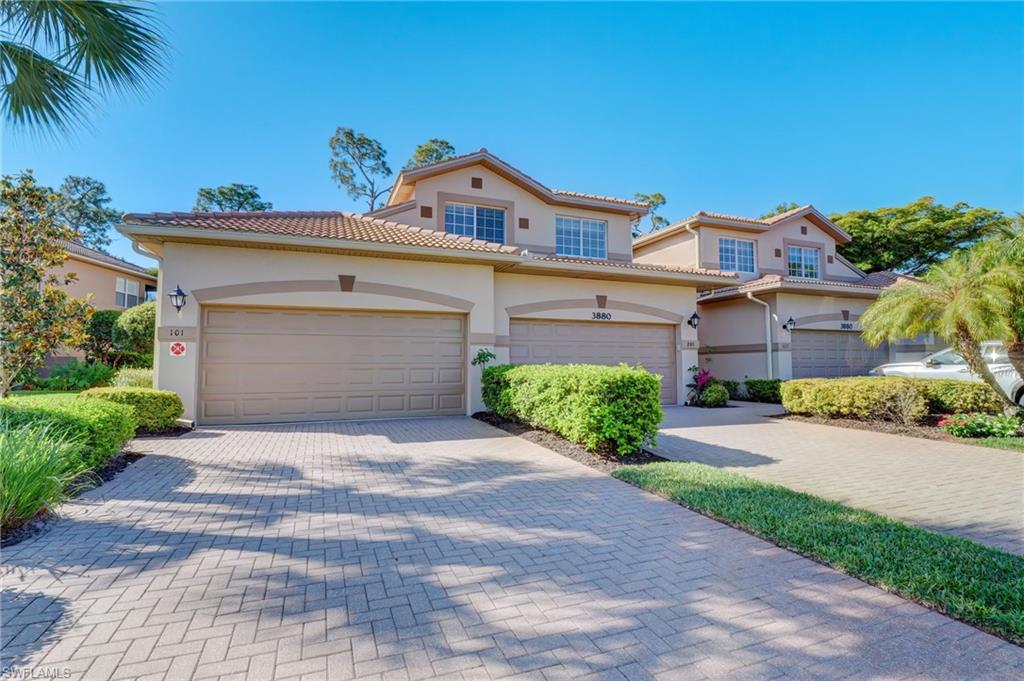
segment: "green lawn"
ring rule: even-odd
[[[76,395],[81,391],[58,391],[36,390],[20,390],[18,391],[14,391],[9,394],[9,397],[14,398],[20,398],[47,395]]]
[[[921,529],[875,514],[701,464],[667,462],[618,468],[612,475],[677,503],[746,530],[909,599],[925,604],[953,617],[978,626],[1019,644],[1024,642],[1024,558],[958,538]]]
[[[986,438],[981,438],[964,441],[969,444],[976,444],[982,446],[993,448],[998,448],[1024,452],[1024,437],[990,437]]]

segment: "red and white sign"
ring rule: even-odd
[[[185,356],[186,352],[186,345],[181,342],[174,342],[170,344],[169,351],[170,355],[176,357],[180,357]]]

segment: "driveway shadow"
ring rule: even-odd
[[[51,532],[20,544],[5,556],[5,563],[31,579],[43,567],[65,580],[88,580],[98,574],[117,574],[99,587],[107,598],[131,592],[132,598],[118,606],[131,612],[193,612],[189,632],[232,625],[247,633],[237,645],[265,643],[261,652],[292,646],[311,660],[348,649],[358,676],[380,667],[414,668],[424,674],[485,668],[491,676],[531,673],[568,678],[597,673],[644,679],[658,671],[673,679],[734,672],[746,678],[772,677],[791,672],[818,678],[849,674],[903,676],[941,669],[951,678],[1000,671],[991,644],[976,656],[958,639],[976,635],[938,616],[861,585],[856,581],[567,460],[482,424],[449,421],[428,432],[391,433],[383,423],[369,426],[373,439],[337,439],[349,426],[334,428],[310,439],[304,427],[280,441],[256,438],[269,432],[258,427],[190,448],[183,437],[140,462],[110,483],[103,505],[63,518]],[[85,589],[70,606],[87,609],[96,602]],[[447,445],[459,429],[466,435],[453,451]],[[395,447],[396,442],[427,443],[427,448]],[[906,618],[894,615],[897,605],[913,610]],[[50,640],[21,655],[38,655]]]

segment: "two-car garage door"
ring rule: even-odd
[[[867,346],[859,333],[852,331],[835,331],[796,329],[792,331],[792,369],[794,378],[855,376],[867,374],[872,368],[889,361],[889,348],[884,343],[877,348]]]
[[[510,324],[510,359],[513,364],[553,363],[557,364],[580,363],[615,365],[624,362],[631,365],[640,364],[650,372],[662,375],[661,398],[663,403],[676,403],[675,329],[672,325],[612,322],[608,321],[569,321],[534,319],[511,319]]]
[[[202,424],[252,423],[465,413],[465,315],[448,314],[367,312],[352,311],[206,307],[203,311],[198,419]]]

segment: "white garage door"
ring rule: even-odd
[[[513,364],[530,364],[553,363],[557,364],[580,363],[615,365],[624,362],[631,365],[640,364],[649,371],[662,375],[661,396],[663,403],[676,403],[675,328],[670,325],[609,322],[564,321],[521,319],[513,319],[510,323],[510,359]]]
[[[203,309],[198,421],[204,424],[222,424],[322,420],[465,413],[465,317],[460,315],[288,309],[207,307]]]
[[[832,377],[864,375],[874,367],[889,361],[889,352],[888,345],[884,343],[876,349],[866,345],[858,332],[802,330],[797,329],[792,332],[792,365],[794,378],[823,377]]]

